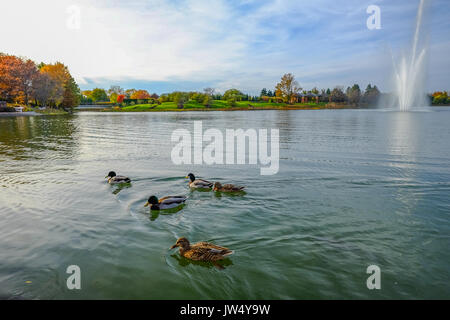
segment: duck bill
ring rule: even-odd
[[[148,207],[149,206],[149,202],[146,202],[144,206],[144,207]]]
[[[189,177],[187,176],[184,177],[187,179],[189,179]]]
[[[177,247],[176,243],[175,245],[171,246],[170,249],[173,249]]]

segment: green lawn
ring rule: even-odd
[[[324,108],[327,103],[322,103],[314,104],[316,103],[303,104],[299,103],[291,105],[288,105],[283,103],[267,102],[263,102],[241,101],[236,102],[236,107],[230,107],[226,101],[220,100],[214,100],[211,106],[208,108],[199,103],[194,101],[190,101],[184,104],[184,108],[179,110],[174,102],[165,102],[160,105],[156,104],[139,104],[131,106],[127,106],[115,111],[130,112],[157,111],[184,110],[201,110],[205,109],[209,110],[220,109],[249,109],[253,107],[258,108],[284,108],[288,107],[295,108]]]

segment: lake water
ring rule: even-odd
[[[436,108],[404,113],[384,110],[258,111],[167,113],[80,113],[69,116],[0,117],[0,297],[34,299],[329,299],[450,298],[450,108]],[[179,127],[193,130],[194,120],[203,120],[203,128],[280,128],[280,169],[277,175],[261,176],[258,165],[174,165],[171,160],[171,132]],[[182,235],[193,242],[207,240],[236,250],[221,270],[209,264],[189,262],[168,248]],[[202,178],[247,185],[247,194],[234,196],[216,195],[212,192],[191,192],[184,177],[189,171]],[[189,198],[187,204],[180,212],[168,214],[151,214],[143,206],[150,194],[163,195],[186,194]],[[121,190],[107,184],[103,178],[112,169],[133,179],[132,186]],[[81,270],[81,290],[68,290],[66,267],[77,264]],[[366,269],[371,264],[381,268],[381,290],[368,290]]]

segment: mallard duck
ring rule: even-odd
[[[189,241],[184,237],[178,239],[174,245],[169,249],[179,248],[180,255],[186,258],[197,261],[207,261],[212,262],[224,259],[226,257],[234,253],[233,251],[225,247],[218,246],[211,243],[205,242],[199,242],[195,244],[191,245]]]
[[[208,189],[212,188],[213,184],[212,182],[206,180],[198,179],[197,180],[193,173],[190,173],[185,177],[190,179],[189,186],[189,187],[193,188],[204,189]]]
[[[167,196],[159,200],[156,196],[150,196],[147,202],[144,206],[145,207],[149,206],[150,204],[150,209],[153,210],[159,210],[170,209],[175,208],[181,205],[186,201],[187,197],[183,196]]]
[[[242,190],[246,187],[242,186],[238,186],[231,184],[225,184],[223,185],[219,182],[215,182],[214,184],[213,191],[226,192],[237,192],[244,191]]]
[[[114,171],[110,171],[106,177],[104,178],[108,178],[108,183],[113,184],[126,183],[130,183],[131,181],[131,179],[125,176],[117,175],[116,174]]]

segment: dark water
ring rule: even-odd
[[[0,296],[4,298],[73,299],[81,298],[148,299],[271,299],[450,298],[450,222],[450,109],[442,108],[424,112],[359,111],[355,110],[216,112],[115,114],[97,113],[82,113],[71,116],[0,117]],[[261,176],[258,165],[218,166],[175,166],[171,161],[171,132],[177,128],[193,129],[193,120],[203,120],[203,127],[228,128],[280,128],[280,172],[272,176]],[[180,235],[195,241],[208,240],[234,249],[235,253],[222,270],[208,264],[191,263],[168,249]],[[190,171],[204,178],[247,185],[247,195],[218,197],[211,192],[189,192],[184,177]],[[143,203],[151,195],[186,194],[190,197],[185,208],[177,213],[154,215],[143,209]],[[129,176],[134,180],[132,187],[119,190],[105,183],[103,178],[110,169]],[[77,264],[81,269],[81,290],[69,290],[66,286],[66,267]],[[381,290],[368,290],[366,268],[373,263],[381,268]]]

